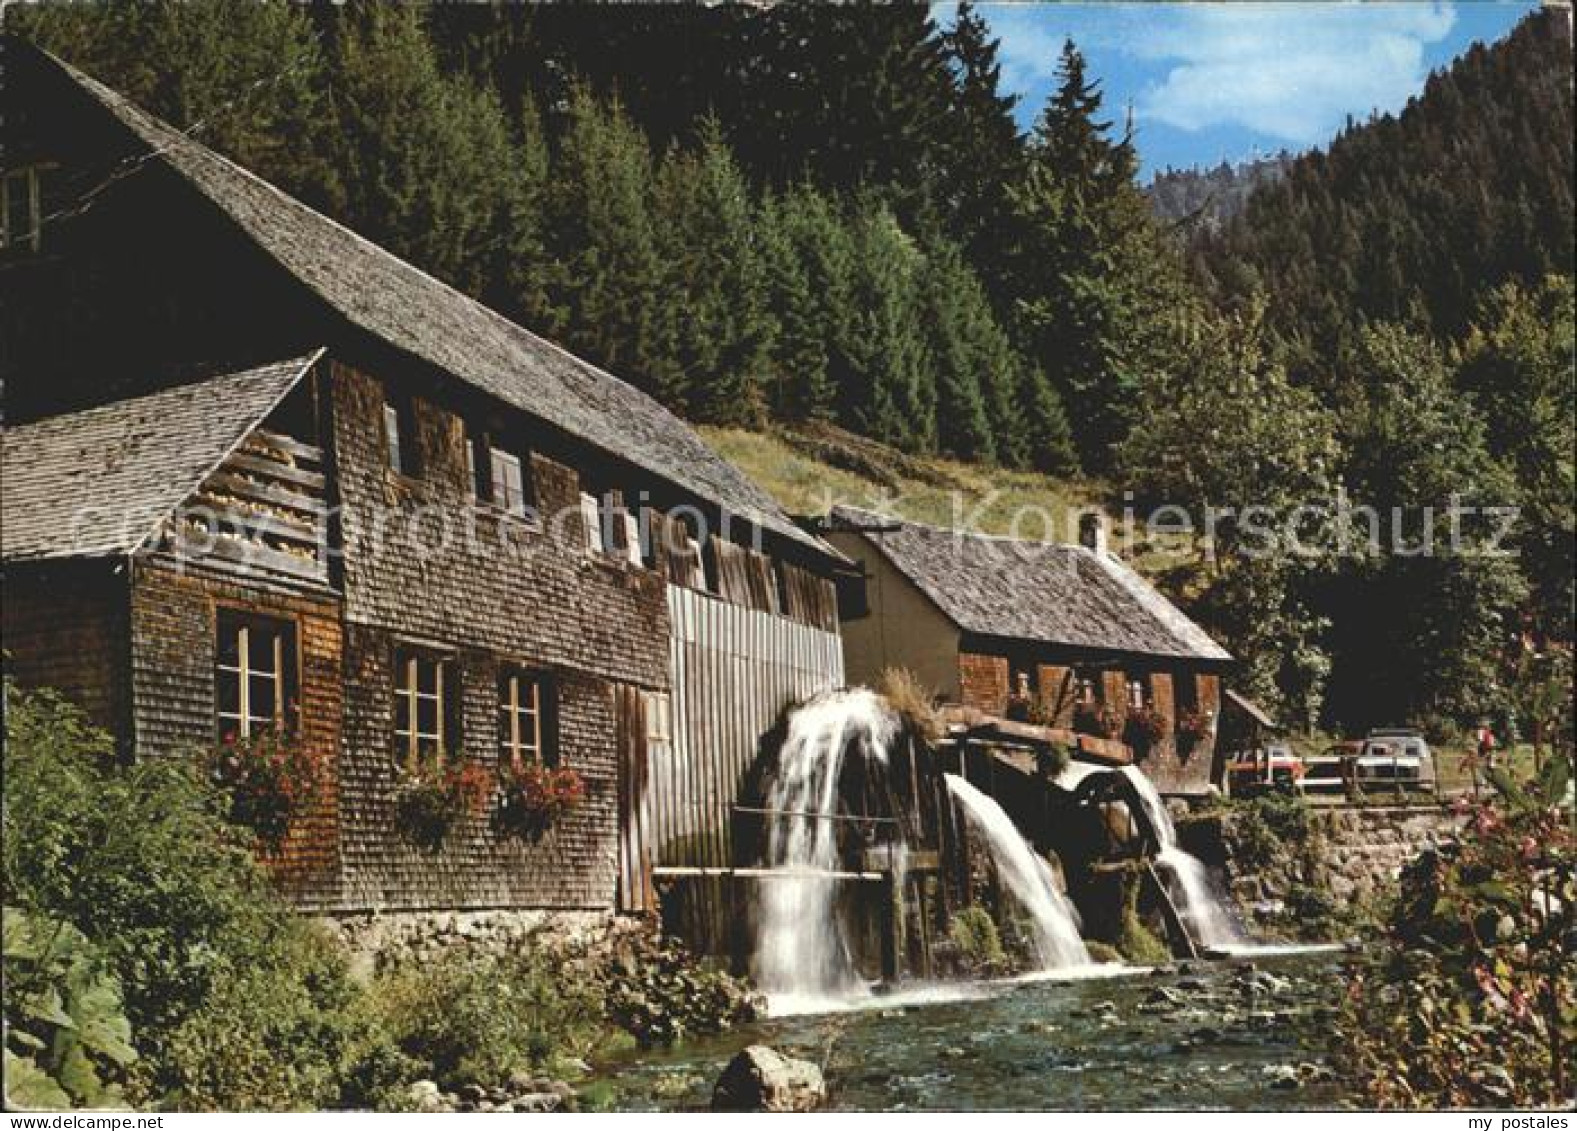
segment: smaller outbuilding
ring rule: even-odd
[[[828,514],[826,539],[865,570],[864,599],[843,610],[845,668],[850,682],[874,684],[888,668],[909,669],[940,701],[998,716],[1123,742],[1161,791],[1202,794],[1210,785],[1221,702],[1221,676],[1234,659],[1200,627],[1107,548],[1104,528],[1095,515],[1086,516],[1078,545],[1009,539],[930,526],[841,505]]]

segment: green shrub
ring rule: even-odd
[[[217,983],[206,1001],[161,1038],[157,1071],[146,1083],[146,1092],[184,1110],[268,1110],[383,1105],[382,1088],[390,1084],[371,1067],[386,1062],[390,1043],[354,981],[338,948],[306,922],[299,920],[285,927],[263,964]],[[405,1063],[402,1084],[420,1077],[422,1066]]]
[[[1563,798],[1570,775],[1570,754],[1554,751],[1537,781],[1515,782],[1502,770],[1490,776],[1500,796],[1465,808],[1466,824],[1453,843],[1424,853],[1403,871],[1384,949],[1358,964],[1337,1025],[1336,1050],[1343,1071],[1366,1106],[1382,1108],[1569,1108],[1572,1091],[1570,1051],[1577,1040],[1577,962],[1569,943],[1577,929],[1577,842]]]
[[[982,973],[998,971],[1006,966],[1007,958],[996,922],[985,908],[978,905],[971,905],[954,914],[949,923],[949,938],[957,948],[961,959],[969,969]]]
[[[50,692],[21,692],[7,680],[3,854],[0,869],[6,904],[71,925],[93,944],[119,983],[139,1056],[127,1092],[135,1102],[180,1108],[307,1108],[334,1104],[357,1026],[347,1011],[353,999],[341,954],[282,905],[253,857],[250,836],[225,822],[228,801],[185,760],[152,757],[128,766],[115,762],[109,737],[87,724],[78,709]]]
[[[608,969],[604,990],[607,1018],[644,1046],[672,1043],[689,1036],[715,1034],[758,1016],[758,1004],[744,983],[720,969],[701,963],[676,943],[645,935],[638,944],[617,956]]]
[[[431,960],[409,961],[381,974],[369,988],[381,1024],[401,1053],[431,1067],[432,1078],[449,1089],[467,1084],[502,1086],[514,1070],[555,1071],[568,1058],[584,1056],[596,1046],[603,1022],[602,1002],[594,978],[566,969],[562,962],[540,949],[526,948],[504,957],[476,954],[458,948]]]
[[[1307,803],[1299,796],[1272,793],[1231,802],[1232,832],[1240,858],[1263,862],[1285,862],[1303,857],[1315,839],[1316,833],[1313,814]]]
[[[1162,965],[1171,961],[1172,955],[1169,947],[1145,925],[1138,911],[1139,881],[1135,873],[1126,893],[1116,948],[1128,962],[1140,965]]]
[[[89,940],[69,924],[8,907],[3,908],[3,931],[6,1106],[25,1109],[117,1106],[123,1102],[120,1084],[137,1055],[131,1044],[131,1027],[123,1011],[119,984]]]

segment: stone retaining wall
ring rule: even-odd
[[[1243,814],[1235,812],[1204,814],[1179,820],[1182,845],[1223,873],[1235,898],[1252,919],[1274,923],[1288,914],[1295,920],[1318,913],[1317,905],[1325,904],[1327,914],[1345,915],[1391,895],[1399,870],[1424,850],[1450,840],[1462,819],[1437,806],[1373,807],[1309,807],[1309,836],[1300,843],[1282,842],[1272,855],[1252,843]]]
[[[1337,900],[1363,900],[1385,891],[1403,867],[1423,851],[1453,838],[1462,819],[1438,808],[1341,808],[1319,811],[1319,829],[1326,847],[1312,878]]]
[[[466,948],[481,953],[504,954],[528,945],[560,953],[587,954],[615,946],[620,939],[652,930],[648,920],[604,911],[502,910],[360,913],[320,916],[317,920],[351,952],[353,969],[361,976],[406,958],[428,958],[452,949]]]
[[[1387,806],[1383,808],[1359,808],[1353,805],[1310,809],[1310,836],[1303,845],[1290,845],[1275,858],[1258,858],[1246,846],[1232,816],[1216,827],[1217,844],[1205,847],[1224,868],[1233,893],[1246,910],[1267,910],[1283,904],[1294,907],[1314,894],[1347,910],[1390,896],[1396,875],[1421,852],[1451,839],[1461,819],[1436,806]]]

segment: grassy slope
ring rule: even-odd
[[[709,444],[763,487],[791,514],[822,515],[837,503],[886,511],[916,522],[1031,539],[1070,542],[1076,540],[1078,513],[1103,506],[1110,492],[1104,483],[934,459],[918,460],[834,430],[757,432],[703,426],[700,430]],[[1121,513],[1112,513],[1112,547],[1144,573],[1177,565],[1186,543],[1136,536],[1126,539]]]

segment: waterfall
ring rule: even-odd
[[[1036,854],[998,803],[962,778],[945,774],[945,783],[973,825],[983,834],[990,848],[999,879],[1031,916],[1035,929],[1035,946],[1042,969],[1087,965],[1092,961],[1078,930],[1076,911],[1055,885],[1049,865]]]
[[[772,999],[808,1001],[839,998],[868,992],[855,967],[836,907],[840,881],[831,875],[843,867],[838,848],[840,821],[825,819],[839,812],[839,787],[846,757],[851,750],[868,764],[886,765],[889,747],[899,729],[899,719],[883,699],[868,689],[857,688],[822,694],[793,712],[775,776],[768,793],[767,866],[775,871],[758,882],[760,924],[754,964],[755,979]]]
[[[1246,940],[1223,900],[1218,896],[1203,862],[1179,847],[1175,827],[1163,801],[1148,777],[1132,764],[1121,771],[1135,790],[1146,819],[1158,842],[1159,850],[1156,860],[1169,878],[1168,888],[1179,914],[1195,942],[1208,948],[1225,949],[1240,945]]]

